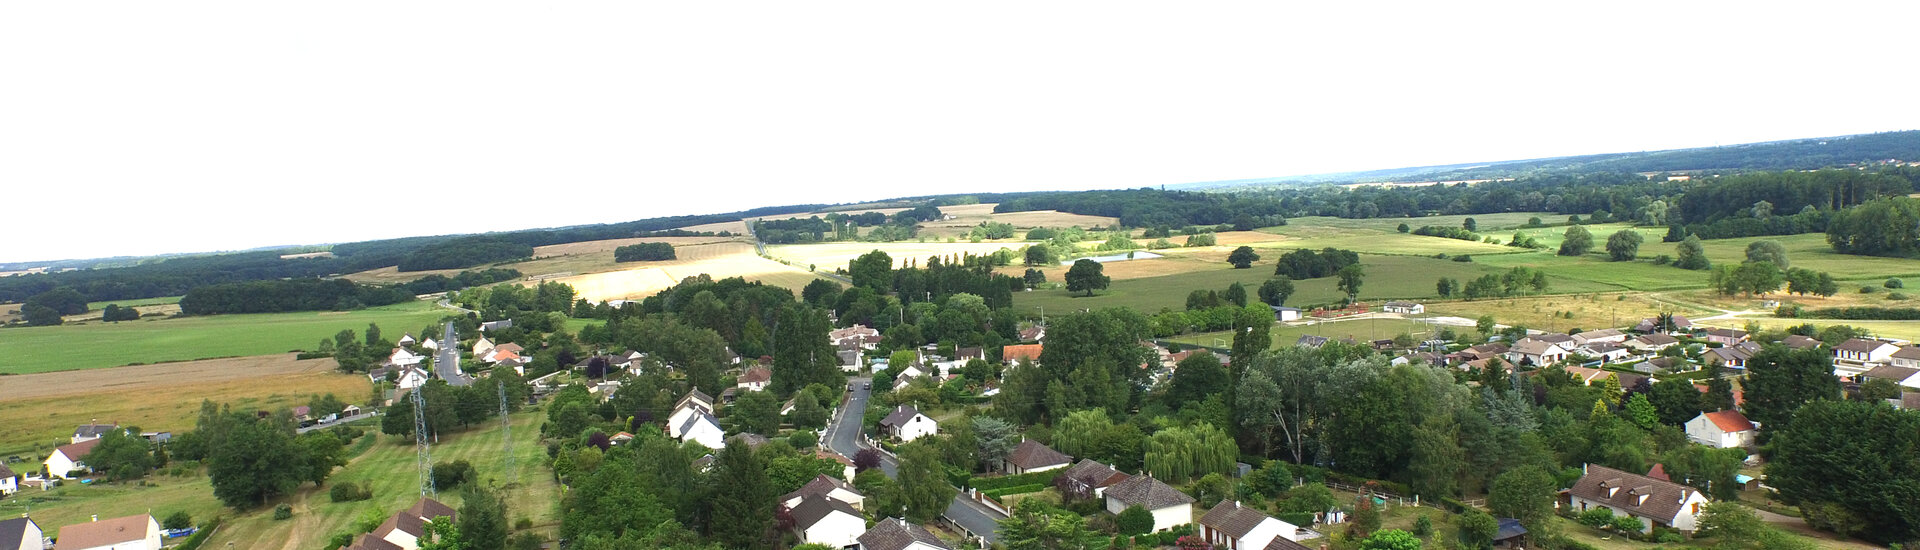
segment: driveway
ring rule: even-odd
[[[853,389],[839,413],[826,429],[824,439],[829,449],[851,458],[865,447],[860,438],[864,414],[870,395],[870,390],[865,387],[870,379],[850,379]],[[998,517],[977,504],[961,496],[956,496],[942,516],[979,535],[990,544],[998,540],[996,531]],[[897,462],[882,452],[880,468],[889,478],[897,478]]]

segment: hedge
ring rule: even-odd
[[[968,481],[969,486],[982,491],[1033,484],[1051,485],[1054,479],[1062,470],[1050,471],[992,477],[975,477]]]
[[[1401,496],[1411,496],[1412,492],[1407,485],[1395,482],[1380,480],[1372,480],[1365,478],[1332,471],[1327,471],[1326,476],[1328,480],[1349,485],[1364,486],[1369,483],[1382,490]]]
[[[997,499],[1008,495],[1032,493],[1041,491],[1048,487],[1047,485],[1037,484],[1029,484],[982,491],[982,494]]]
[[[1314,523],[1315,515],[1313,512],[1298,512],[1296,513],[1282,513],[1272,516],[1281,521],[1300,527],[1309,527]]]
[[[1798,318],[1826,319],[1873,320],[1920,320],[1920,308],[1899,308],[1863,307],[1827,308],[1798,311]]]
[[[175,550],[196,550],[201,547],[210,536],[220,525],[222,520],[217,517],[202,525],[195,533],[187,537],[180,545],[175,547]]]

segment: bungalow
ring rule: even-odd
[[[1301,319],[1302,315],[1302,311],[1298,308],[1282,306],[1269,306],[1274,314],[1275,320],[1280,322],[1295,321]]]
[[[70,440],[70,443],[81,443],[85,441],[97,439],[103,437],[105,433],[118,428],[117,424],[113,424],[103,425],[95,423],[89,423],[91,424],[78,426],[75,430]]]
[[[96,515],[94,521],[64,526],[60,529],[57,539],[56,550],[159,550],[162,546],[160,527],[150,514],[99,520]]]
[[[1160,531],[1193,522],[1192,504],[1195,500],[1190,496],[1148,475],[1141,475],[1132,477],[1108,487],[1104,493],[1107,512],[1117,515],[1133,506],[1139,506],[1149,511],[1154,517],[1153,531]]]
[[[0,496],[9,495],[18,491],[18,475],[7,467],[4,463],[0,463]],[[0,550],[11,550],[4,545],[0,543]]]
[[[404,333],[402,338],[398,340],[398,345],[403,346],[412,346],[418,342],[412,337],[410,333]]]
[[[1036,362],[1043,353],[1043,344],[1004,345],[1002,353],[1002,362],[1010,367],[1018,362]]]
[[[860,536],[866,532],[866,522],[860,511],[841,501],[817,495],[808,495],[796,506],[790,507],[788,511],[793,521],[793,530],[803,544],[820,544],[837,548],[853,547]]]
[[[1902,348],[1894,353],[1889,357],[1889,362],[1892,366],[1910,368],[1920,368],[1920,346],[1908,346]]]
[[[1603,342],[1593,342],[1576,347],[1573,351],[1578,354],[1598,359],[1605,363],[1610,363],[1626,359],[1632,356],[1631,352],[1621,345]]]
[[[1000,471],[1010,474],[1021,474],[1054,470],[1068,467],[1072,462],[1071,457],[1055,450],[1046,445],[1034,440],[1024,440],[1010,452],[1008,456],[1000,461]]]
[[[1703,358],[1708,364],[1719,364],[1732,368],[1745,368],[1746,362],[1760,351],[1760,345],[1744,341],[1737,344],[1708,349]]]
[[[1920,368],[1905,367],[1890,365],[1882,365],[1869,370],[1861,375],[1862,378],[1872,380],[1886,380],[1908,389],[1920,390]]]
[[[19,517],[10,519],[0,520],[0,550],[43,550],[44,533],[38,525],[27,517]]]
[[[1716,448],[1744,448],[1752,446],[1758,428],[1742,414],[1734,409],[1714,412],[1704,412],[1685,423],[1685,431],[1689,439],[1696,443]]]
[[[1823,342],[1817,339],[1801,335],[1789,335],[1782,340],[1781,343],[1792,349],[1804,349],[1821,346]]]
[[[440,343],[430,338],[429,338],[421,341],[418,346],[424,349],[432,351],[438,351],[440,347]]]
[[[736,387],[750,391],[764,391],[770,383],[772,373],[770,368],[755,366],[747,369],[737,380]]]
[[[1673,314],[1672,319],[1674,333],[1688,333],[1692,331],[1693,327],[1693,323],[1683,316]],[[1659,322],[1658,318],[1648,318],[1640,321],[1633,329],[1635,332],[1646,333],[1655,333],[1659,327]]]
[[[1654,353],[1680,343],[1677,339],[1669,335],[1663,334],[1645,334],[1625,342],[1625,346],[1641,353]]]
[[[1534,339],[1528,339],[1517,342],[1506,354],[1506,361],[1518,365],[1532,365],[1543,366],[1555,364],[1565,359],[1569,356],[1568,350],[1550,342]]]
[[[399,548],[403,550],[415,550],[419,548],[418,539],[426,534],[425,523],[443,518],[449,521],[457,520],[457,512],[452,508],[436,500],[423,497],[410,507],[393,515],[354,545],[346,548],[353,550],[371,550],[387,548]]]
[[[1042,343],[1046,333],[1046,326],[1036,324],[1020,330],[1018,334],[1019,341],[1023,342]]]
[[[780,498],[781,504],[791,509],[799,506],[804,498],[817,496],[836,500],[847,504],[857,510],[862,510],[864,505],[864,496],[850,484],[840,479],[823,474],[819,474],[811,481],[799,489]]]
[[[1744,330],[1724,328],[1716,328],[1707,331],[1705,338],[1710,342],[1714,342],[1729,346],[1748,340],[1748,333]]]
[[[1058,475],[1067,479],[1066,484],[1074,491],[1093,497],[1103,497],[1106,489],[1131,477],[1107,465],[1091,459],[1082,460]]]
[[[1313,348],[1317,349],[1325,345],[1330,339],[1326,337],[1314,335],[1302,335],[1296,341],[1295,346]]]
[[[42,462],[48,475],[73,480],[75,472],[86,473],[87,467],[82,459],[101,441],[97,438],[58,447]]]
[[[1530,340],[1547,342],[1568,351],[1570,351],[1579,345],[1573,336],[1562,333],[1539,333],[1527,337],[1520,340],[1521,343]]]
[[[1496,357],[1504,356],[1510,349],[1508,345],[1496,342],[1478,345],[1456,352],[1448,354],[1448,359],[1453,362],[1458,362],[1462,363]]]
[[[394,348],[385,364],[389,366],[410,366],[417,365],[424,361],[425,356],[415,354],[403,348]]]
[[[1577,345],[1583,346],[1597,343],[1623,344],[1626,340],[1628,335],[1619,329],[1608,328],[1578,333],[1571,336]]]
[[[901,405],[879,423],[880,430],[892,438],[902,441],[912,441],[921,437],[937,434],[938,429],[937,423],[911,406]]]
[[[1295,541],[1298,537],[1298,529],[1295,525],[1273,518],[1253,507],[1242,506],[1238,500],[1223,500],[1198,520],[1198,530],[1203,539],[1214,547],[1226,550],[1264,550],[1276,537]]]
[[[1855,338],[1846,341],[1834,348],[1834,367],[1836,376],[1849,377],[1857,376],[1880,364],[1889,363],[1893,354],[1899,351],[1898,347],[1884,341]]]
[[[875,349],[882,340],[882,336],[878,330],[858,324],[849,327],[830,331],[829,340],[837,347],[841,349],[853,349],[870,350]]]
[[[923,527],[898,518],[886,518],[876,522],[874,526],[856,539],[860,550],[954,550]]]
[[[1693,533],[1697,528],[1696,520],[1708,501],[1704,495],[1691,487],[1596,465],[1585,465],[1583,476],[1568,490],[1570,507],[1578,513],[1593,509],[1608,509],[1615,515],[1635,517],[1641,521],[1644,532],[1656,526],[1673,528],[1684,533]]]
[[[1388,313],[1413,314],[1423,314],[1425,310],[1422,304],[1406,301],[1388,301],[1383,304],[1383,310]]]

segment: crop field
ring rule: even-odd
[[[1397,233],[1397,226],[1403,223],[1415,228],[1426,226],[1461,227],[1466,218],[1475,218],[1478,233],[1490,233],[1495,230],[1510,230],[1526,225],[1529,218],[1538,217],[1547,225],[1566,222],[1566,216],[1548,212],[1511,212],[1503,213],[1464,215],[1447,215],[1406,218],[1380,218],[1352,219],[1320,216],[1291,218],[1287,227],[1298,226],[1313,226],[1349,229],[1370,229]]]
[[[1765,329],[1779,329],[1806,324],[1822,327],[1837,325],[1846,325],[1868,330],[1873,336],[1915,341],[1920,341],[1920,321],[1837,320],[1831,319],[1787,319],[1762,316],[1754,316],[1705,321],[1697,323],[1701,325],[1730,328],[1744,328],[1748,322],[1757,322]]]
[[[649,237],[645,238],[615,239],[549,245],[535,248],[534,260],[461,269],[401,272],[392,266],[346,275],[346,279],[368,284],[390,284],[407,282],[435,274],[451,277],[465,270],[499,267],[514,269],[529,277],[559,273],[582,274],[631,268],[645,263],[622,263],[614,261],[613,250],[621,246],[645,242],[665,242],[675,246],[679,260],[699,259],[717,254],[710,247],[745,243],[744,238],[708,237]]]
[[[885,252],[893,259],[895,268],[902,267],[909,258],[923,264],[929,257],[967,254],[984,255],[1005,248],[1016,250],[1022,245],[1015,243],[941,243],[937,242],[849,243],[829,243],[786,245],[771,245],[767,247],[769,255],[802,268],[811,265],[821,271],[830,272],[836,269],[844,269],[857,257],[876,250]]]
[[[0,374],[22,374],[225,357],[240,357],[282,353],[311,347],[343,329],[362,331],[372,322],[395,334],[416,329],[437,321],[450,312],[425,301],[420,301],[345,312],[307,312],[260,314],[240,314],[170,318],[147,318],[135,321],[54,326],[10,328],[0,332]]]
[[[1399,233],[1390,227],[1383,230],[1358,229],[1308,225],[1303,223],[1293,223],[1286,226],[1262,228],[1260,232],[1278,235],[1278,239],[1248,244],[1256,249],[1320,249],[1328,247],[1351,250],[1357,252],[1375,254],[1431,256],[1439,253],[1454,255],[1468,254],[1475,256],[1516,252],[1515,248],[1472,241]]]
[[[617,265],[630,267],[624,269],[546,279],[572,285],[580,297],[593,301],[640,298],[646,297],[672,286],[687,277],[707,274],[716,279],[740,277],[798,291],[808,283],[820,277],[806,270],[803,263],[788,265],[756,256],[752,245],[741,240],[675,248],[678,259],[658,262],[632,262]],[[542,281],[523,281],[518,284],[531,285]]]
[[[1193,290],[1222,290],[1235,281],[1247,286],[1250,294],[1262,283],[1272,277],[1274,267],[1271,261],[1262,261],[1247,269],[1233,269],[1223,263],[1216,263],[1214,268],[1162,276],[1127,279],[1115,278],[1110,287],[1089,298],[1065,291],[1061,280],[1049,273],[1049,281],[1055,287],[1014,294],[1015,306],[1025,311],[1038,307],[1065,312],[1083,308],[1128,307],[1147,313],[1158,312],[1161,308],[1184,309],[1186,295]],[[1476,263],[1467,263],[1412,256],[1362,255],[1367,274],[1360,295],[1361,300],[1414,299],[1435,296],[1437,278],[1449,277],[1464,281],[1486,274],[1503,271]],[[1287,301],[1291,305],[1333,303],[1345,297],[1337,288],[1335,277],[1295,281],[1296,293]],[[1555,276],[1550,282],[1549,292],[1591,292],[1609,290],[1606,286]],[[1145,264],[1167,260],[1120,261],[1113,266],[1131,263]]]
[[[1017,237],[1024,237],[1026,230],[1039,227],[1051,227],[1055,228],[1078,227],[1085,228],[1118,226],[1118,218],[1075,214],[1050,210],[1001,213],[992,213],[995,204],[968,205],[941,207],[943,213],[955,217],[950,220],[936,220],[921,224],[921,235],[942,238],[951,237],[964,238],[973,227],[988,221],[1013,225],[1016,229]]]
[[[1428,313],[1474,319],[1491,314],[1500,324],[1524,326],[1533,329],[1563,332],[1573,328],[1588,330],[1613,327],[1630,326],[1642,319],[1669,312],[1688,317],[1699,317],[1708,313],[1703,310],[1652,300],[1644,294],[1629,293],[1581,294],[1522,297],[1468,301],[1425,302]]]
[[[153,306],[172,304],[177,304],[181,297],[177,296],[170,297],[162,297],[138,299],[94,302],[88,304],[89,309],[97,310],[105,307],[106,305],[113,304],[123,307],[136,306],[136,307]]]
[[[1662,243],[1661,239],[1666,235],[1668,229],[1657,227],[1636,227],[1629,223],[1586,224],[1584,226],[1592,236],[1593,247],[1591,254],[1605,255],[1605,241],[1613,234],[1623,229],[1630,229],[1641,235],[1643,240],[1638,251],[1640,257],[1649,259],[1662,254],[1673,255],[1675,243]],[[1569,226],[1522,229],[1518,231],[1532,237],[1546,246],[1549,253],[1556,252],[1564,240],[1564,235]],[[1489,234],[1504,242],[1511,241],[1514,231]]]
[[[75,426],[96,420],[140,427],[148,431],[180,431],[193,428],[202,399],[234,404],[235,408],[269,410],[306,404],[314,396],[330,393],[349,403],[365,402],[372,387],[364,376],[337,373],[332,359],[294,360],[293,354],[272,355],[0,377],[0,419],[0,456],[33,452],[43,456],[56,442],[64,445]]]
[[[733,234],[744,234],[747,230],[747,224],[743,221],[728,221],[682,227],[680,228],[688,231],[715,232],[727,231]]]

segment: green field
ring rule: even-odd
[[[146,487],[133,483],[85,485],[69,484],[50,492],[24,492],[0,503],[0,516],[13,517],[31,508],[35,521],[51,534],[61,526],[88,521],[95,514],[105,518],[151,513],[158,519],[177,511],[188,511],[198,522],[225,515],[225,523],[204,548],[274,548],[321,549],[333,533],[345,532],[364,513],[388,515],[412,504],[418,497],[414,447],[409,439],[368,433],[373,443],[321,488],[305,485],[299,492],[253,510],[237,511],[223,507],[213,496],[210,481],[205,475],[183,478],[149,476]],[[528,412],[514,415],[514,447],[519,483],[510,487],[507,494],[509,521],[530,517],[538,529],[548,529],[557,524],[552,503],[557,501],[558,488],[544,464],[545,448],[539,442],[539,426],[544,420],[544,413]],[[435,462],[465,459],[474,466],[484,483],[505,485],[507,480],[501,479],[502,444],[498,424],[489,424],[444,437],[431,450]],[[332,503],[326,489],[336,482],[371,483],[374,499],[358,502]],[[272,521],[272,506],[285,502],[296,510],[292,520]],[[442,492],[437,499],[457,508],[461,501],[457,491]],[[359,423],[377,433],[377,420]]]
[[[1378,339],[1389,339],[1403,333],[1412,335],[1419,339],[1448,327],[1417,322],[1405,319],[1363,319],[1359,320],[1317,323],[1310,325],[1296,325],[1276,324],[1269,330],[1275,347],[1293,346],[1301,336],[1308,335],[1322,336],[1335,339],[1350,338],[1362,343]],[[1226,349],[1230,347],[1232,335],[1230,331],[1187,334],[1165,339],[1169,342]],[[1471,327],[1451,327],[1458,332],[1472,332]]]
[[[1474,218],[1478,232],[1490,234],[1496,230],[1510,230],[1524,226],[1530,217],[1539,217],[1546,226],[1566,222],[1566,216],[1548,212],[1509,212],[1503,213],[1464,215],[1447,215],[1405,218],[1378,218],[1356,219],[1316,216],[1289,219],[1289,225],[1275,229],[1283,229],[1294,226],[1314,226],[1356,229],[1369,229],[1385,231],[1397,231],[1397,226],[1403,223],[1413,228],[1425,226],[1462,227],[1466,218]]]
[[[418,330],[450,313],[426,300],[346,312],[316,312],[220,315],[199,317],[153,318],[117,323],[92,322],[59,326],[0,329],[0,373],[33,373],[225,357],[264,355],[311,348],[321,339],[330,337],[344,328],[363,332],[369,323],[376,323],[395,338],[399,333]]]
[[[138,306],[147,306],[171,304],[177,304],[182,297],[178,296],[163,297],[123,300],[92,302],[88,304],[89,310],[98,310],[103,308],[108,305],[113,304],[123,307]]]
[[[1544,270],[1551,276],[1558,278],[1576,279],[1605,290],[1665,290],[1704,287],[1707,281],[1707,273],[1703,271],[1688,271],[1669,266],[1656,265],[1644,254],[1637,260],[1621,262],[1609,261],[1604,254],[1589,254],[1579,257],[1558,256],[1551,250],[1515,254],[1473,257],[1476,263],[1503,268],[1526,267]],[[1557,281],[1548,293],[1583,292],[1580,287],[1559,285]]]
[[[1367,229],[1298,224],[1286,226],[1263,228],[1257,231],[1279,235],[1283,239],[1249,245],[1262,250],[1262,256],[1277,255],[1284,252],[1267,252],[1271,249],[1320,249],[1329,247],[1370,254],[1431,256],[1438,253],[1474,255],[1512,253],[1518,249],[1475,241],[1397,233],[1391,226],[1385,229]]]
[[[1273,265],[1271,261],[1258,263],[1249,269],[1218,269],[1154,277],[1113,281],[1110,288],[1088,298],[1057,287],[1014,294],[1014,306],[1024,313],[1040,307],[1060,313],[1084,308],[1130,307],[1145,313],[1154,313],[1166,308],[1177,310],[1184,309],[1186,295],[1195,289],[1222,290],[1235,281],[1247,286],[1250,294],[1263,282],[1272,277]],[[1411,256],[1362,255],[1367,274],[1360,295],[1361,300],[1414,299],[1436,296],[1435,283],[1439,277],[1451,277],[1463,281],[1491,273],[1499,273],[1502,269],[1475,262],[1458,262]],[[1335,277],[1295,281],[1296,293],[1287,301],[1291,305],[1331,304],[1344,298],[1344,294],[1337,290]],[[1614,290],[1610,287],[1571,278],[1554,277],[1550,284],[1550,292],[1592,292]],[[1437,241],[1449,240],[1423,237]]]
[[[1715,265],[1739,263],[1745,259],[1745,249],[1749,243],[1762,240],[1778,241],[1787,251],[1791,267],[1829,272],[1837,279],[1845,280],[1880,279],[1895,276],[1920,276],[1920,260],[1904,258],[1851,255],[1835,253],[1822,232],[1796,235],[1709,240],[1702,242],[1709,258]],[[1675,243],[1656,243],[1662,247],[1661,253],[1670,254]]]

